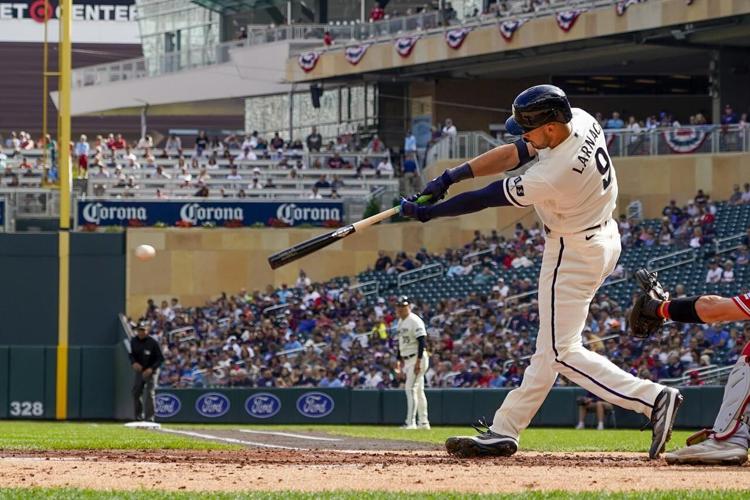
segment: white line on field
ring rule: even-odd
[[[262,431],[243,429],[239,429],[240,432],[254,434],[273,435],[278,436],[289,437],[308,440],[329,441],[342,441],[338,438],[320,437],[283,432],[273,431]]]
[[[170,429],[163,427],[156,432],[165,432],[190,436],[205,439],[216,440],[230,443],[268,448],[282,449],[298,451],[317,451],[308,448],[294,447],[261,443],[257,442],[217,436],[210,434],[206,434],[190,431]],[[325,452],[347,454],[365,454],[380,455],[388,453],[399,453],[404,450],[368,450],[346,449],[326,449]]]
[[[293,447],[278,445],[274,445],[256,442],[218,436],[190,431],[186,431],[163,428],[159,431],[184,435],[206,439],[217,440],[230,443],[254,446],[267,448],[282,449],[300,451],[310,451],[305,448]]]

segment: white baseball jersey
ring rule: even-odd
[[[615,208],[618,189],[614,168],[606,147],[606,140],[602,129],[596,119],[582,109],[572,108],[571,135],[556,147],[538,150],[539,161],[527,170],[523,175],[510,177],[503,181],[503,189],[508,200],[517,207],[525,207],[533,205],[541,221],[553,232],[565,234],[577,233],[607,221]]]
[[[399,352],[402,357],[414,355],[418,353],[418,345],[417,338],[426,336],[426,331],[424,323],[422,319],[411,311],[408,316],[403,320],[399,320],[397,327],[397,331],[399,344]]]

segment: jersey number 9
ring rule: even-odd
[[[611,182],[611,161],[605,149],[600,146],[596,151],[594,155],[597,169],[602,176],[607,176],[603,180],[603,189],[606,190]]]

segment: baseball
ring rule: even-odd
[[[150,260],[155,256],[156,252],[153,246],[149,245],[139,245],[135,250],[135,254],[138,259],[144,261]]]

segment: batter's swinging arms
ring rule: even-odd
[[[401,203],[401,214],[425,222],[433,218],[466,214],[494,206],[534,207],[545,228],[546,241],[538,287],[540,324],[535,353],[519,387],[509,394],[495,414],[493,424],[477,436],[448,438],[445,445],[450,454],[462,457],[493,455],[510,456],[517,451],[520,432],[526,428],[551,389],[559,373],[606,401],[650,416],[653,429],[649,458],[656,458],[669,440],[676,412],[682,400],[679,391],[627,374],[606,358],[583,348],[581,334],[592,298],[603,281],[615,268],[621,249],[617,225],[611,218],[615,206],[618,189],[616,176],[601,127],[593,117],[581,109],[571,109],[564,91],[552,85],[539,85],[523,91],[513,102],[513,115],[506,122],[507,132],[524,137],[513,144],[500,146],[442,174],[428,183],[421,194],[430,194],[432,201],[442,200],[451,184],[464,179],[502,173],[539,158],[524,174],[497,181],[480,190],[460,194],[442,203],[417,205],[413,196]]]

